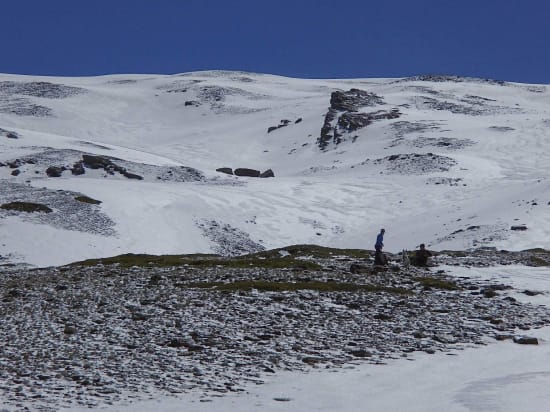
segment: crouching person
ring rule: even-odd
[[[414,262],[413,262],[415,266],[426,267],[428,266],[428,258],[432,256],[433,256],[431,252],[430,251],[425,249],[425,244],[420,244],[419,248],[415,253]]]

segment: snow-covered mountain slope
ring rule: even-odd
[[[336,247],[372,248],[379,228],[386,227],[386,250],[395,251],[425,243],[433,249],[459,249],[486,246],[515,250],[537,247],[550,248],[550,182],[547,171],[550,164],[550,91],[544,86],[445,76],[424,76],[402,79],[309,80],[248,73],[210,71],[168,76],[150,75],[122,75],[87,78],[61,78],[0,75],[0,203],[9,209],[0,209],[0,254],[4,262],[23,262],[41,266],[130,252],[155,254],[209,252],[233,254],[300,243],[312,243]],[[237,176],[216,172],[216,168],[272,170],[275,176],[264,178]],[[51,212],[26,212],[9,208],[14,201],[44,204]]]

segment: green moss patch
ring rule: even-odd
[[[218,266],[232,268],[271,268],[275,269],[286,268],[290,268],[304,270],[320,270],[321,266],[311,261],[296,259],[290,257],[266,258],[259,256],[248,255],[241,257],[228,258],[215,255],[200,254],[192,255],[159,255],[161,256],[142,254],[126,254],[108,258],[92,259],[74,263],[73,265],[84,266],[92,266],[100,264],[107,265],[117,264],[124,267],[138,266],[141,267],[156,267],[179,266],[187,265],[201,267],[211,267]]]
[[[268,292],[276,292],[306,290],[313,290],[321,292],[357,292],[361,291],[374,292],[383,292],[397,294],[412,294],[409,290],[402,288],[385,287],[374,285],[368,285],[351,283],[331,282],[314,281],[304,282],[274,282],[263,280],[244,280],[229,283],[213,282],[198,282],[185,285],[186,287],[211,289],[219,291],[233,292],[236,291],[248,291],[253,289]]]
[[[74,198],[76,200],[80,202],[97,205],[102,203],[101,201],[97,200],[94,199],[84,195],[80,196],[78,196]]]
[[[435,288],[433,289],[456,290],[462,289],[454,282],[446,279],[441,279],[430,277],[417,277],[413,279],[419,283],[425,288],[430,289]]]
[[[1,209],[18,211],[22,212],[31,213],[35,212],[50,213],[54,211],[47,206],[42,204],[36,203],[15,201],[10,203],[2,204],[0,207]]]

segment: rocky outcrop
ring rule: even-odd
[[[375,121],[383,119],[395,119],[399,117],[400,113],[398,109],[393,109],[389,111],[381,111],[369,113],[359,113],[347,112],[341,115],[338,120],[338,124],[339,128],[344,130],[348,132],[351,132],[367,126]]]
[[[270,133],[280,128],[288,126],[291,122],[290,120],[286,119],[282,119],[280,122],[280,124],[276,126],[272,126],[267,129],[267,133]],[[299,118],[293,123],[296,124],[302,121],[302,120],[303,119]]]
[[[128,172],[126,168],[116,165],[112,160],[107,157],[103,156],[92,155],[84,154],[82,157],[83,165],[92,169],[102,169],[109,174],[113,175],[116,171],[117,172],[130,179],[142,180],[144,178],[142,176],[132,173]]]
[[[331,108],[337,111],[347,111],[356,112],[362,107],[371,107],[385,103],[382,98],[374,93],[372,93],[362,90],[353,88],[346,92],[336,91],[331,94],[330,105]]]
[[[362,108],[385,104],[383,100],[379,95],[358,89],[350,89],[348,92],[336,91],[331,94],[330,105],[329,109],[325,117],[317,143],[319,147],[323,150],[331,143],[338,145],[344,140],[345,135],[367,126],[375,121],[385,119],[397,119],[401,114],[397,108],[389,110],[381,110],[374,112],[359,112]]]

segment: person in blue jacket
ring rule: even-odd
[[[382,249],[384,245],[383,243],[385,231],[386,230],[382,228],[377,236],[375,246],[375,265],[382,265],[386,264],[386,260],[385,257],[382,252]]]

